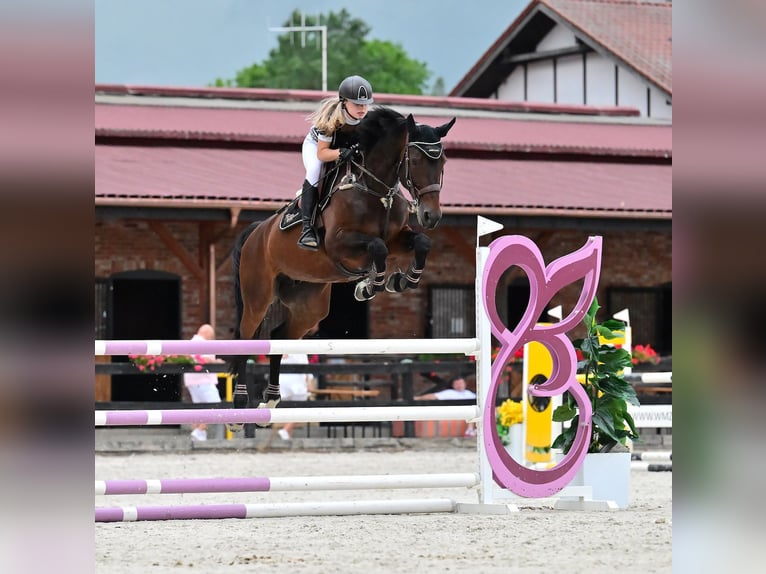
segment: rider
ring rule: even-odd
[[[355,141],[354,133],[355,127],[367,114],[369,105],[373,103],[372,86],[367,80],[357,75],[346,77],[339,85],[338,96],[323,100],[317,110],[309,116],[312,126],[302,145],[302,157],[306,173],[306,178],[303,183],[301,200],[302,232],[298,240],[298,246],[305,249],[318,250],[319,240],[312,221],[318,198],[318,184],[322,162],[345,161],[356,151],[353,145]]]

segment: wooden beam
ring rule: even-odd
[[[507,56],[502,59],[502,64],[516,65],[536,61],[546,60],[574,55],[589,53],[594,50],[581,42],[576,45],[569,47],[550,50],[537,51]]]
[[[215,243],[210,243],[209,247],[208,270],[207,308],[209,317],[208,318],[208,323],[212,325],[215,330],[216,323],[216,282],[217,278],[216,269]]]
[[[200,280],[204,280],[205,276],[205,271],[196,263],[194,259],[163,224],[155,221],[150,220],[146,223],[152,231],[157,235],[169,250],[170,252],[174,254],[195,277]]]

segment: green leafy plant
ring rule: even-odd
[[[628,438],[635,439],[639,437],[632,417],[628,411],[628,404],[639,405],[635,390],[623,377],[624,368],[631,366],[631,354],[626,350],[617,346],[610,345],[608,341],[621,337],[626,325],[622,321],[611,319],[600,324],[596,322],[596,314],[600,306],[595,298],[583,320],[587,333],[585,338],[572,341],[582,358],[578,365],[579,376],[590,400],[593,410],[591,435],[588,453],[609,452],[618,444],[625,445]],[[560,448],[566,454],[572,446],[579,423],[578,405],[570,394],[566,392],[562,404],[553,412],[553,422],[570,422],[569,426],[553,441],[552,448]]]

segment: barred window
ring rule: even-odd
[[[429,292],[430,337],[435,338],[469,338],[475,336],[475,299],[473,286],[431,286]]]

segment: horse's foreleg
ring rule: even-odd
[[[397,272],[391,274],[386,283],[386,290],[390,292],[402,292],[408,288],[414,289],[417,288],[422,274],[425,268],[427,256],[430,251],[431,242],[429,237],[424,234],[414,234],[408,238],[407,246],[413,250],[414,256],[406,273]]]
[[[388,249],[382,239],[375,238],[367,244],[367,249],[373,262],[370,274],[366,279],[357,283],[354,296],[357,301],[366,301],[370,300],[379,292],[385,289],[386,260],[388,256]]]

